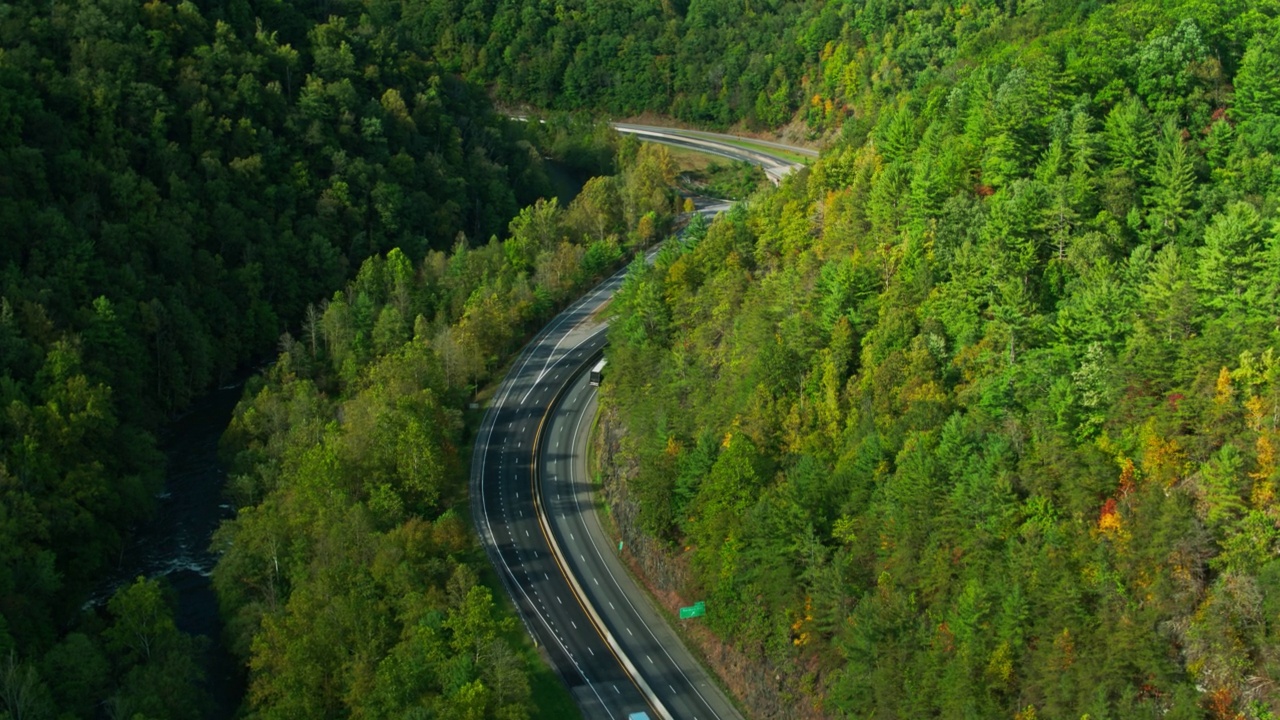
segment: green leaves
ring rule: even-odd
[[[1148,107],[1158,114],[1195,124],[1204,121],[1206,114],[1196,91],[1202,81],[1197,65],[1206,61],[1209,54],[1198,24],[1188,17],[1180,21],[1170,33],[1155,37],[1140,46],[1129,62],[1133,64],[1136,90]]]
[[[663,292],[661,281],[653,268],[647,264],[641,255],[631,264],[626,278],[614,301],[621,313],[620,319],[609,329],[610,337],[630,346],[664,345],[671,318],[662,298]]]
[[[1112,109],[1106,118],[1103,134],[1110,168],[1104,178],[1103,204],[1116,218],[1126,218],[1139,199],[1138,188],[1146,179],[1151,163],[1150,155],[1154,142],[1154,129],[1148,112],[1135,97],[1128,97]]]
[[[1206,509],[1206,519],[1211,528],[1221,532],[1223,528],[1238,519],[1245,509],[1243,495],[1243,459],[1239,450],[1234,445],[1227,443],[1201,468],[1200,486],[1201,490],[1201,497]]]
[[[1276,586],[1275,405],[1254,360],[1276,341],[1275,172],[1261,141],[1271,40],[1252,39],[1239,71],[1241,113],[1226,109],[1234,33],[1250,21],[1240,5],[1182,6],[1172,15],[1154,4],[1122,3],[1071,15],[1023,5],[1007,27],[991,7],[971,4],[954,16],[957,37],[969,22],[1003,38],[932,75],[906,69],[932,26],[918,7],[910,30],[878,37],[896,14],[872,3],[842,22],[865,29],[859,45],[824,48],[808,117],[825,118],[827,97],[860,99],[844,135],[814,168],[713,224],[699,244],[636,274],[618,309],[608,385],[602,395],[604,438],[620,438],[604,477],[640,508],[618,515],[624,531],[657,533],[671,552],[653,563],[689,561],[690,577],[670,581],[676,593],[710,593],[723,613],[712,625],[721,639],[766,655],[782,692],[849,716],[1182,717],[1246,714],[1249,673],[1264,673],[1275,634],[1262,609]],[[884,93],[907,77],[918,78],[910,92]]]
[[[1154,241],[1160,243],[1176,240],[1185,228],[1185,221],[1191,210],[1195,177],[1192,157],[1182,132],[1171,117],[1162,129],[1156,152],[1156,159],[1151,175],[1152,186],[1145,199],[1148,209],[1147,221]]]
[[[424,255],[449,248],[463,232],[482,242],[508,225],[519,197],[531,200],[546,180],[519,128],[497,117],[483,91],[436,67],[436,49],[415,41],[398,8],[379,2],[329,7],[139,3],[92,0],[51,16],[49,3],[6,8],[4,39],[0,62],[0,357],[0,592],[6,655],[14,638],[19,665],[35,664],[68,628],[79,628],[85,597],[118,558],[133,527],[154,509],[162,463],[151,434],[202,393],[281,342],[280,373],[319,382],[261,400],[258,417],[241,417],[258,461],[279,451],[271,467],[240,468],[234,484],[238,502],[260,502],[300,467],[317,470],[316,484],[331,481],[332,457],[281,459],[281,446],[333,448],[318,440],[338,407],[316,401],[317,390],[360,381],[373,354],[389,355],[404,345],[423,317],[423,346],[435,340],[437,312],[449,326],[458,319],[448,290],[421,292],[416,275]],[[414,453],[387,440],[368,463],[406,480],[377,483],[385,514],[438,511],[448,498],[457,420],[440,406],[456,407],[466,381],[431,399],[414,396],[380,423],[409,442],[433,444]],[[201,703],[176,701],[195,666],[190,658],[172,666],[147,662],[118,673],[86,699],[53,687],[58,713],[160,717],[199,713]],[[259,561],[296,558],[300,530],[282,519],[304,514],[278,499],[273,509],[247,521],[235,575],[247,584],[231,594],[252,608],[236,618],[235,636],[249,635],[265,609],[284,601],[291,586]],[[381,269],[362,274],[359,290],[328,305],[307,306],[331,294],[367,257],[399,246]],[[492,322],[523,329],[525,303]],[[472,383],[484,367],[484,359],[449,369]],[[601,245],[592,275],[612,264],[618,251]],[[144,697],[148,685],[173,689],[161,704]],[[146,652],[113,645],[122,657]],[[122,687],[109,709],[99,704]]]
[[[550,201],[539,200],[535,205],[525,208],[511,222],[509,227],[510,237],[504,241],[503,246],[507,265],[517,272],[531,270],[538,255],[553,248],[560,239],[562,224],[562,211],[556,199],[552,197]]]
[[[1234,80],[1235,94],[1230,112],[1232,117],[1240,121],[1247,136],[1261,149],[1267,149],[1273,152],[1280,148],[1280,90],[1280,45],[1273,25],[1257,33],[1250,38]]]
[[[119,691],[106,702],[118,709],[129,708],[128,715],[198,719],[201,715],[201,706],[207,701],[199,684],[204,677],[197,658],[204,647],[197,640],[177,631],[172,603],[161,580],[139,578],[134,583],[119,589],[106,605],[114,621],[101,633],[107,649],[112,652],[117,672],[122,677]],[[82,660],[91,668],[95,659],[92,648],[85,648],[90,654]],[[89,674],[85,679],[90,683],[101,682]],[[84,643],[69,636],[68,642]]]
[[[1202,302],[1206,307],[1219,309],[1248,307],[1263,287],[1256,274],[1261,268],[1261,252],[1260,241],[1262,234],[1261,217],[1253,206],[1246,202],[1234,202],[1224,212],[1215,216],[1205,230],[1203,246],[1197,248],[1198,260],[1194,285],[1203,293]]]
[[[111,598],[107,608],[115,617],[115,622],[105,635],[109,645],[118,652],[124,651],[121,655],[124,660],[135,663],[148,661],[161,655],[178,636],[169,602],[164,598],[159,580],[146,580],[140,577],[135,583],[124,588]]]
[[[472,249],[462,237],[450,257],[436,251],[417,264],[399,249],[364,260],[354,280],[327,303],[308,308],[300,342],[286,334],[280,359],[266,377],[251,381],[224,440],[233,460],[232,495],[242,507],[217,532],[214,545],[222,554],[213,575],[232,649],[250,666],[248,706],[262,717],[410,716],[524,719],[531,708],[526,659],[513,645],[514,620],[495,606],[489,589],[478,583],[473,538],[456,511],[466,494],[461,457],[463,410],[476,386],[525,333],[568,298],[614,266],[622,251],[613,235],[583,245],[570,242],[572,224],[581,220],[611,231],[622,210],[573,205],[583,215],[569,218],[554,199],[524,209],[510,224],[512,238]],[[617,179],[597,181],[595,202],[616,196]]]

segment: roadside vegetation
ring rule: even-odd
[[[0,717],[200,717],[192,641],[176,638],[170,596],[147,581],[125,588],[106,605],[83,609],[123,553],[132,529],[155,512],[163,462],[154,434],[165,421],[243,366],[271,353],[282,330],[304,322],[307,305],[341,287],[368,256],[399,247],[412,262],[454,245],[460,233],[481,243],[546,190],[540,160],[523,128],[496,115],[483,91],[443,70],[410,31],[358,4],[319,5],[81,0],[0,5],[0,481]]]
[[[466,447],[477,428],[463,423],[466,404],[534,330],[633,252],[652,241],[673,216],[675,198],[669,188],[674,170],[662,147],[630,143],[619,149],[620,175],[594,177],[566,209],[543,199],[520,212],[510,223],[508,237],[473,248],[461,240],[449,253],[434,251],[415,264],[399,249],[366,260],[353,281],[327,301],[308,307],[301,329],[282,338],[280,355],[267,375],[252,380],[223,440],[233,473],[228,486],[239,514],[219,531],[214,544],[222,554],[213,578],[229,627],[229,644],[250,669],[247,711],[270,717],[399,716],[412,711],[431,716],[521,718],[535,712],[527,655],[516,642],[522,629],[480,580],[487,560],[468,524]],[[547,701],[562,702],[557,694],[541,694]]]
[[[756,166],[743,161],[724,161],[709,159],[691,168],[683,168],[678,177],[678,183],[681,190],[689,194],[729,200],[742,200],[764,187],[769,182],[763,170]]]
[[[809,170],[759,194],[647,268],[636,267],[615,302],[601,434],[608,497],[628,546],[665,589],[708,602],[707,625],[726,646],[721,670],[761,717],[1272,718],[1280,707],[1280,507],[1276,502],[1280,393],[1280,235],[1277,231],[1280,69],[1276,6],[1266,3],[951,4],[825,4],[841,15],[808,80],[829,83],[817,99],[850,110],[839,141]]]

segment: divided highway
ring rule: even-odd
[[[604,609],[603,623],[610,635],[623,641],[628,658],[663,702],[666,711],[676,718],[740,718],[739,714],[699,664],[691,657],[660,611],[649,604],[648,597],[629,574],[616,553],[615,539],[608,536],[601,526],[591,480],[586,467],[586,449],[596,408],[596,389],[588,384],[588,373],[578,373],[565,390],[559,402],[552,409],[540,447],[537,468],[544,509],[551,531],[572,576],[578,577],[590,605]]]
[[[788,154],[816,158],[820,154],[813,149],[795,147],[781,143],[710,132],[615,122],[610,124],[616,132],[638,136],[642,140],[664,144],[750,163],[761,167],[776,186],[784,176],[803,166],[782,155],[770,153],[769,149],[779,150]]]
[[[597,315],[621,284],[625,268],[565,310],[528,344],[501,385],[482,422],[473,453],[471,485],[473,514],[483,543],[530,633],[549,658],[587,717],[626,720],[631,713],[644,711],[652,718],[736,719],[741,717],[696,663],[616,560],[595,516],[584,467],[571,474],[574,463],[581,463],[587,425],[581,413],[588,400],[594,409],[594,392],[585,392],[582,368],[602,351],[606,325]],[[543,449],[534,466],[535,442]]]
[[[653,608],[617,558],[615,542],[601,528],[585,463],[587,436],[595,410],[595,391],[587,382],[585,370],[601,352],[607,337],[601,312],[625,278],[625,267],[565,309],[527,344],[499,386],[485,414],[475,442],[470,483],[473,517],[483,545],[528,630],[572,693],[586,718],[624,720],[641,711],[655,720],[740,720],[741,716],[674,634],[661,610]],[[699,211],[711,216],[728,205],[715,205]]]
[[[793,146],[778,142],[705,131],[663,127],[631,123],[611,122],[610,126],[618,133],[634,135],[644,141],[668,145],[738,161],[744,161],[761,167],[771,182],[776,185],[780,183],[782,178],[804,166],[787,156],[819,157],[819,152],[812,149]],[[510,116],[513,120],[526,121],[528,116],[516,114]],[[772,149],[786,154],[772,153]]]

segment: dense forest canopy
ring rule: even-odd
[[[600,436],[606,491],[620,529],[647,566],[671,568],[676,591],[708,600],[707,627],[755,664],[743,675],[743,700],[756,713],[860,717],[1271,718],[1280,707],[1280,515],[1276,445],[1280,440],[1280,5],[1272,0],[1021,0],[590,0],[330,0],[324,3],[59,0],[0,5],[0,711],[12,716],[199,717],[199,643],[179,633],[164,584],[141,578],[93,612],[80,607],[134,523],[149,514],[160,475],[154,428],[212,383],[275,346],[281,354],[267,376],[252,382],[226,439],[237,518],[220,531],[215,578],[232,648],[249,668],[249,712],[271,717],[426,714],[522,718],[531,711],[531,661],[480,576],[484,560],[463,520],[466,403],[536,325],[630,251],[668,230],[676,168],[668,154],[562,118],[544,125],[504,122],[488,101],[625,114],[658,113],[705,126],[782,127],[831,141],[820,162],[665,251],[654,268],[637,262],[616,304]],[[537,148],[580,165],[620,171],[591,181],[568,207],[551,200]]]
[[[726,126],[740,121],[770,129],[799,118],[815,133],[839,129],[861,135],[880,107],[899,93],[952,82],[964,67],[1008,61],[1006,54],[1034,47],[1036,54],[1055,60],[1062,83],[1108,101],[1128,87],[1160,112],[1186,110],[1206,95],[1224,92],[1251,37],[1263,28],[1276,9],[1270,0],[1213,2],[1049,2],[1045,0],[976,0],[965,2],[922,0],[575,0],[556,3],[510,0],[422,0],[404,12],[420,38],[434,46],[442,65],[489,87],[504,101],[567,109],[593,108],[615,114],[662,113],[699,125]],[[1177,33],[1180,20],[1192,23]]]
[[[362,3],[282,4],[59,0],[0,4],[0,505],[0,710],[16,717],[39,717],[53,709],[84,717],[110,696],[118,717],[202,714],[201,704],[176,690],[159,710],[160,675],[184,684],[194,676],[186,640],[162,641],[144,653],[127,652],[100,623],[127,618],[132,597],[145,605],[142,615],[174,621],[163,589],[143,583],[92,619],[79,612],[88,592],[118,557],[129,529],[152,512],[162,467],[152,434],[163,420],[240,366],[273,350],[283,329],[301,324],[307,305],[339,288],[367,256],[398,247],[413,263],[464,238],[484,242],[549,187],[525,127],[496,116],[483,90],[453,76],[396,19],[396,7]],[[65,680],[70,657],[89,653],[75,681]]]
[[[709,628],[748,657],[767,658],[743,684],[749,705],[765,716],[803,711],[846,717],[1271,718],[1280,707],[1280,513],[1276,451],[1280,438],[1280,29],[1275,3],[1138,2],[1105,3],[808,3],[789,7],[839,13],[831,34],[804,63],[811,120],[844,116],[842,137],[813,168],[756,197],[632,274],[618,299],[603,394],[606,487],[625,536],[688,597],[707,600]],[[748,12],[733,32],[757,26]]]
[[[673,169],[665,149],[626,144],[619,153],[624,172],[615,177],[595,177],[567,208],[542,200],[510,221],[509,238],[473,248],[461,243],[449,254],[433,251],[416,266],[398,249],[366,261],[353,282],[326,302],[309,308],[301,337],[285,336],[281,355],[267,377],[253,380],[223,440],[234,467],[229,490],[240,513],[217,533],[216,545],[223,553],[213,577],[228,622],[231,647],[251,668],[247,709],[264,717],[470,717],[523,718],[531,711],[527,655],[521,654],[514,617],[496,612],[490,588],[477,580],[488,562],[466,520],[466,447],[480,414],[464,411],[474,392],[539,325],[619,263],[624,253],[653,240],[670,213]],[[625,233],[628,220],[641,230]]]

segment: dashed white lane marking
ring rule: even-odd
[[[598,587],[599,584],[598,579],[594,577],[593,578],[592,577],[593,581]]]
[[[594,651],[589,647],[588,648],[589,652],[594,658]]]
[[[525,533],[526,533],[526,537],[529,537],[529,532],[526,528]]]
[[[557,596],[557,602],[561,604],[563,604],[561,599],[560,596]]]
[[[628,628],[630,627],[626,628],[629,635],[630,636],[634,637],[634,636],[630,628]]]
[[[672,693],[675,694],[676,692],[675,688],[673,686],[669,685],[669,687]],[[696,720],[696,716],[695,719]]]
[[[653,664],[653,662],[652,658],[648,655],[646,653],[646,658],[650,664]]]
[[[609,602],[611,609],[617,610],[616,609],[616,608],[611,601]]]
[[[616,684],[612,686],[616,694],[621,694],[616,685]]]
[[[549,574],[545,572],[544,573],[544,578],[545,580],[549,580]]]
[[[577,627],[576,622],[575,622],[571,620],[571,624],[574,628],[576,631]]]

